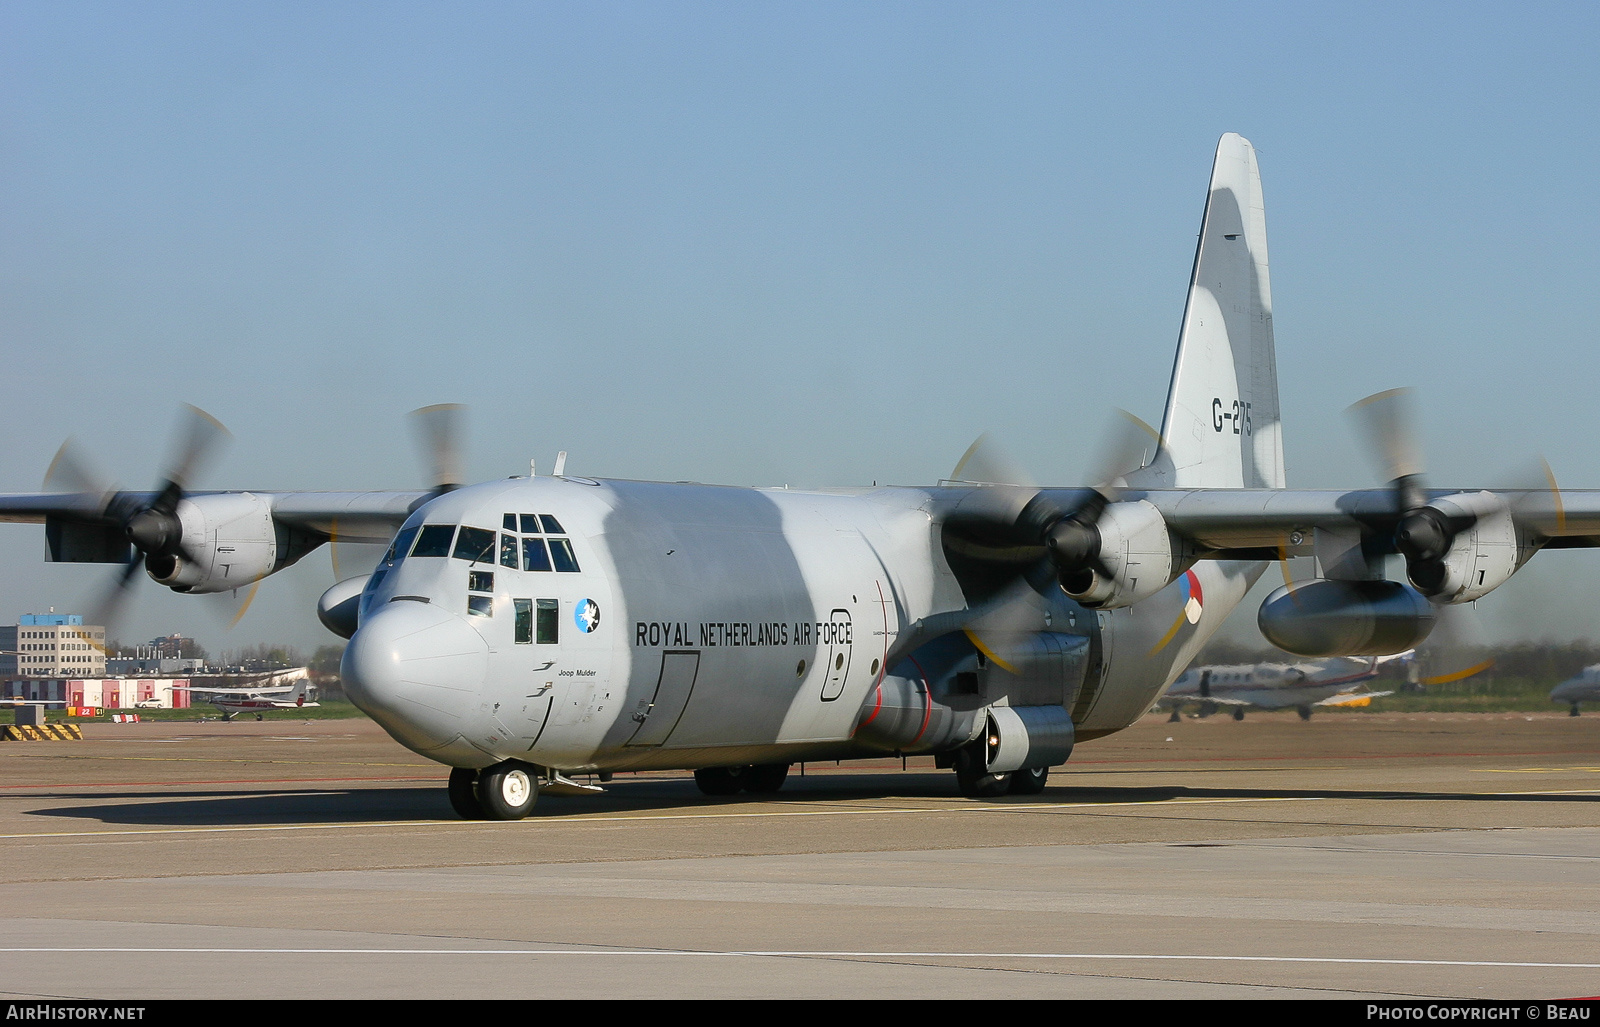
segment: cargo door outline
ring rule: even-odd
[[[850,615],[847,609],[839,608],[831,611],[827,625],[829,644],[823,667],[825,675],[821,698],[825,702],[832,702],[840,697],[850,670],[853,638]]]
[[[659,746],[665,742],[677,725],[682,716],[697,678],[700,650],[667,650],[662,652],[662,661],[657,683],[649,701],[641,701],[631,718],[640,725],[626,744],[630,746]]]

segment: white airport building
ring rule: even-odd
[[[106,674],[104,626],[83,624],[83,616],[75,614],[57,614],[53,612],[45,614],[25,614],[14,625],[0,625],[0,678],[8,679],[22,677],[57,678],[73,676],[102,677]]]
[[[0,625],[0,697],[49,702],[54,709],[72,706],[111,709],[146,708],[189,708],[190,693],[171,687],[190,685],[189,677],[165,676],[173,671],[192,671],[201,661],[158,658],[126,661],[106,660],[104,626],[84,624],[81,614],[58,614],[53,611],[46,614],[23,614],[14,625]],[[132,672],[131,676],[111,676],[120,672]]]

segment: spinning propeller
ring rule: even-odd
[[[1459,533],[1470,530],[1480,521],[1477,514],[1449,514],[1430,504],[1425,483],[1425,470],[1416,428],[1413,394],[1410,389],[1394,389],[1369,396],[1347,410],[1363,437],[1383,479],[1388,481],[1394,497],[1395,517],[1390,545],[1405,560],[1408,579],[1423,594],[1434,598],[1444,589],[1448,556]],[[1441,684],[1467,677],[1493,666],[1493,659],[1482,660],[1484,634],[1473,607],[1466,603],[1454,604],[1435,601],[1439,619],[1427,646],[1431,674],[1421,679],[1422,684]],[[1548,464],[1541,460],[1543,485],[1524,490],[1523,500],[1547,490],[1558,512],[1561,508],[1560,491]]]
[[[1441,589],[1446,571],[1444,560],[1457,533],[1472,526],[1472,520],[1463,523],[1428,505],[1422,460],[1416,434],[1412,392],[1408,389],[1391,389],[1366,398],[1348,408],[1379,467],[1382,478],[1390,483],[1398,516],[1392,538],[1393,549],[1405,558],[1409,580],[1424,594],[1434,595]]]
[[[1073,508],[1063,508],[1045,494],[1021,466],[1005,455],[987,432],[972,444],[952,473],[951,480],[1007,486],[1017,491],[1007,511],[957,514],[947,522],[958,529],[972,527],[1012,549],[1011,562],[1023,554],[1040,553],[1047,559],[1054,576],[1069,593],[1085,592],[1095,573],[1110,577],[1114,572],[1102,561],[1100,523],[1107,510],[1127,488],[1125,477],[1143,466],[1143,455],[1160,436],[1135,415],[1119,409],[1110,425],[1091,474],[1086,494]]]
[[[182,543],[182,523],[176,512],[203,464],[231,434],[213,416],[187,403],[173,458],[155,496],[120,492],[92,469],[71,438],[62,444],[45,475],[43,489],[73,494],[82,512],[77,519],[121,530],[134,552],[91,609],[94,624],[111,625],[116,622],[141,564],[158,576],[171,575],[180,559],[195,560]],[[253,589],[233,618],[236,624],[254,593]]]

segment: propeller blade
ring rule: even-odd
[[[413,411],[410,415],[413,430],[421,447],[430,472],[430,487],[442,492],[460,487],[464,482],[461,439],[465,406],[460,404],[436,404]]]
[[[237,607],[233,612],[228,624],[228,630],[232,629],[238,625],[253,602],[261,583],[261,579],[256,579],[245,591],[242,601],[237,600],[237,589],[233,594],[228,594],[230,599],[237,603]]]
[[[1045,604],[1027,575],[1019,575],[986,604],[987,609],[965,627],[966,636],[987,658],[1006,671],[1016,673],[1011,657],[1022,640],[1045,628]]]
[[[89,461],[74,438],[69,437],[63,442],[46,471],[42,483],[42,491],[72,493],[98,497],[108,496],[115,490]]]
[[[951,473],[950,480],[955,481],[990,484],[1012,485],[1035,489],[1039,486],[1021,464],[1010,457],[989,432],[983,432],[969,447]]]
[[[1375,394],[1353,404],[1347,411],[1367,445],[1368,452],[1376,460],[1382,481],[1397,482],[1422,476],[1425,472],[1417,435],[1413,391],[1406,388],[1397,388]]]
[[[1466,679],[1491,668],[1495,661],[1486,641],[1486,634],[1473,604],[1439,605],[1436,625],[1418,654],[1423,666],[1418,681],[1423,686],[1445,684]]]
[[[1557,534],[1564,532],[1566,526],[1565,503],[1554,472],[1547,460],[1540,457],[1537,462],[1521,468],[1520,472],[1512,476],[1508,490],[1518,493],[1510,498],[1509,504],[1514,517],[1520,520],[1535,518],[1554,518]]]
[[[1560,489],[1553,471],[1547,460],[1541,457],[1540,461],[1548,485],[1549,495],[1554,506],[1558,531],[1564,531],[1566,526],[1565,508]]]
[[[183,404],[186,415],[180,433],[177,453],[167,476],[168,487],[176,486],[180,494],[190,488],[204,463],[215,453],[218,447],[232,438],[231,432],[210,414],[193,405]]]
[[[109,584],[90,605],[85,622],[105,626],[107,640],[115,634],[113,629],[119,624],[122,613],[134,587],[136,576],[142,565],[144,557],[142,553],[135,552],[130,560],[118,571],[113,574]]]
[[[1145,454],[1154,452],[1160,441],[1159,433],[1131,412],[1116,407],[1102,434],[1101,442],[1096,451],[1098,458],[1090,473],[1088,483],[1108,499],[1113,499],[1126,485],[1126,477],[1145,466]]]

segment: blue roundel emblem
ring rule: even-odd
[[[596,630],[600,621],[600,609],[597,603],[591,599],[584,599],[576,605],[574,616],[575,622],[579,630],[585,633],[590,633]]]

